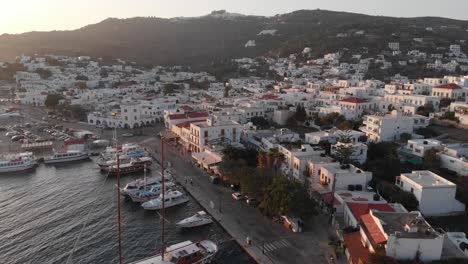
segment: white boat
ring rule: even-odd
[[[162,184],[160,183],[148,187],[145,189],[139,191],[132,194],[129,194],[129,196],[133,202],[143,203],[159,197],[162,191]],[[166,190],[171,190],[169,189],[175,186],[174,182],[167,181],[165,183]]]
[[[50,157],[43,160],[47,164],[58,163],[76,161],[87,159],[89,158],[89,157],[88,153],[77,150],[68,150],[64,152],[56,152]]]
[[[0,173],[14,172],[27,170],[33,168],[37,163],[35,158],[32,152],[23,152],[25,153],[20,153],[15,155],[11,155],[1,158],[0,159]]]
[[[218,250],[217,244],[210,240],[201,240],[201,241],[194,243],[191,241],[186,241],[170,246],[166,248],[163,261],[161,254],[145,259],[130,263],[133,264],[198,264],[211,263]]]
[[[199,211],[194,215],[185,219],[182,220],[176,223],[177,226],[181,228],[188,228],[197,227],[213,223],[213,218],[204,211]]]
[[[115,146],[107,147],[101,154],[104,159],[114,159],[117,154],[124,156],[127,158],[131,158],[142,157],[147,156],[147,154],[139,145],[135,144],[127,143],[129,144],[124,144],[119,146]]]
[[[176,191],[167,191],[164,195],[164,204],[165,208],[167,208],[186,203],[189,201],[188,197],[179,191],[175,190]],[[142,204],[142,207],[146,210],[158,210],[162,209],[162,204],[163,194],[161,194],[157,199],[153,199]]]
[[[135,180],[126,184],[126,186],[122,188],[120,188],[120,191],[121,195],[126,196],[133,194],[137,192],[145,189],[145,187],[148,187],[153,185],[160,184],[162,179],[162,176],[156,176],[152,177],[143,177],[145,178]],[[166,175],[170,175],[170,171],[166,171],[165,174],[165,182],[167,182],[171,181],[171,177]]]

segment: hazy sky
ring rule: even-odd
[[[329,0],[293,0],[289,1],[279,0],[0,0],[0,33],[18,33],[30,31],[43,31],[73,29],[79,28],[88,24],[96,23],[109,17],[124,18],[138,16],[177,17],[178,16],[198,16],[207,14],[214,10],[225,9],[230,12],[257,15],[264,15],[269,16],[301,9],[323,9],[379,15],[408,17],[421,16],[438,16],[468,20],[468,0]]]

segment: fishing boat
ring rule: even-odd
[[[214,222],[213,221],[212,217],[208,215],[205,211],[199,211],[194,215],[190,217],[184,219],[176,223],[177,226],[181,228],[190,228],[197,227],[210,224]]]
[[[117,159],[113,159],[98,163],[98,165],[102,171],[105,171],[109,169],[109,167],[118,165],[117,164]],[[120,163],[126,163],[130,162],[131,158],[121,157],[119,155]]]
[[[167,191],[163,197],[162,193],[158,198],[154,199],[153,199],[142,204],[142,207],[146,210],[158,210],[162,209],[163,205],[163,199],[165,208],[167,208],[175,206],[186,203],[189,201],[188,197],[181,192],[176,190],[173,191]]]
[[[194,264],[211,263],[218,250],[217,244],[212,241],[208,240],[203,240],[194,243],[191,241],[186,241],[175,244],[166,248],[163,260],[162,255],[158,255],[145,259],[130,263],[133,264]]]
[[[144,189],[133,194],[129,194],[129,196],[133,202],[143,203],[159,197],[162,191],[162,183],[154,185],[147,189]],[[175,186],[176,185],[172,182],[165,182],[165,187],[167,188],[171,188]]]
[[[108,172],[109,175],[117,175],[117,171],[119,171],[121,175],[126,174],[144,171],[144,170],[152,164],[152,158],[148,157],[143,157],[139,158],[134,158],[129,162],[128,163],[120,164],[119,169],[117,165],[111,166],[106,169],[103,170],[107,172]]]
[[[68,150],[64,152],[54,152],[54,154],[53,155],[49,157],[44,159],[45,164],[60,163],[66,162],[77,161],[86,159],[90,158],[89,157],[88,153],[78,150]]]
[[[7,156],[0,158],[0,173],[15,172],[27,170],[35,167],[37,163],[35,158],[32,152],[23,152],[25,153],[21,153]]]

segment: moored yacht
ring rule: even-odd
[[[127,143],[129,144],[125,144],[118,146],[107,147],[104,152],[101,153],[102,157],[106,160],[110,159],[114,159],[117,154],[121,155],[124,158],[132,158],[143,157],[147,155],[147,154],[139,145],[135,144]]]
[[[217,244],[210,240],[201,240],[201,241],[194,243],[191,241],[186,241],[175,244],[166,248],[164,255],[164,261],[161,254],[145,259],[138,261],[130,263],[133,264],[194,264],[211,263],[218,250]]]
[[[149,187],[153,185],[160,184],[162,180],[162,176],[156,176],[152,177],[145,177],[141,179],[137,179],[131,182],[127,183],[125,187],[119,189],[122,196],[127,196],[131,194],[135,194],[137,192],[145,189],[145,187]],[[167,182],[171,181],[169,176],[168,178],[165,178],[165,182]],[[168,170],[165,175],[169,174]]]
[[[158,210],[162,209],[163,203],[163,196],[164,198],[164,204],[165,208],[167,208],[175,206],[186,203],[189,201],[188,197],[179,191],[175,190],[176,191],[167,191],[164,195],[162,194],[157,198],[146,202],[142,204],[142,207],[146,210]]]
[[[213,223],[213,221],[212,217],[208,215],[205,211],[199,211],[194,215],[185,219],[182,220],[176,223],[177,226],[183,228],[188,228],[197,227]]]
[[[162,191],[162,185],[160,182],[159,184],[153,185],[146,189],[141,190],[133,194],[129,194],[129,196],[132,200],[133,202],[137,202],[141,203],[146,202],[152,199],[155,199],[160,196],[160,195]],[[174,183],[169,181],[170,182],[165,182],[165,186],[167,189],[165,190],[167,190],[175,186],[175,184]]]
[[[152,164],[152,158],[148,157],[143,157],[139,158],[133,158],[127,163],[120,164],[119,168],[115,165],[108,167],[102,170],[109,173],[109,175],[117,175],[117,171],[119,171],[121,175],[126,174],[144,171],[147,168]]]
[[[89,158],[89,154],[88,153],[77,150],[68,150],[64,152],[54,152],[54,154],[53,155],[49,157],[44,159],[44,162],[47,164],[58,163],[76,161],[87,159]]]
[[[22,171],[30,169],[34,167],[37,163],[34,156],[32,152],[23,152],[25,153],[21,153],[0,158],[0,173],[13,172]]]

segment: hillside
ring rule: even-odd
[[[71,31],[33,32],[15,35],[0,35],[0,60],[11,60],[20,54],[49,53],[77,55],[81,54],[102,57],[117,57],[142,63],[161,64],[188,64],[192,65],[209,63],[216,59],[271,54],[287,54],[300,51],[306,46],[311,47],[315,56],[348,47],[351,51],[360,51],[362,47],[369,47],[368,53],[372,54],[383,50],[389,41],[399,41],[402,47],[431,51],[440,46],[446,47],[463,39],[468,40],[468,21],[463,21],[432,17],[410,18],[396,18],[317,10],[302,10],[294,12],[270,17],[247,16],[218,12],[206,16],[194,18],[177,18],[167,19],[148,17],[138,17],[126,19],[109,18],[97,24],[89,25],[80,29]],[[425,42],[414,44],[412,38],[424,38]],[[248,48],[244,46],[250,39],[256,43]],[[338,39],[337,34],[348,34]],[[462,47],[467,52],[467,47],[465,43]],[[363,34],[355,33],[363,30]]]

